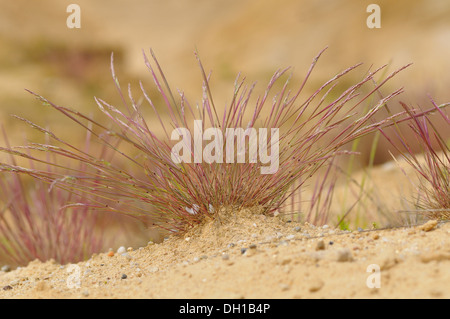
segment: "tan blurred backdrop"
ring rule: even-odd
[[[364,62],[364,69],[390,63],[389,71],[413,61],[414,65],[392,80],[390,88],[406,87],[402,100],[413,105],[428,105],[427,94],[432,95],[438,103],[450,100],[449,84],[450,74],[450,1],[446,0],[369,0],[292,0],[280,1],[258,0],[170,0],[163,1],[145,0],[122,1],[116,0],[74,0],[70,1],[52,0],[0,0],[0,119],[14,143],[22,143],[25,135],[29,138],[30,132],[24,129],[24,125],[10,118],[11,113],[26,116],[43,125],[49,125],[57,130],[66,127],[66,121],[53,112],[48,112],[23,89],[27,88],[38,93],[61,105],[69,106],[95,115],[94,95],[113,103],[119,103],[119,97],[115,92],[109,71],[110,53],[115,52],[117,74],[122,83],[130,82],[137,93],[139,79],[150,86],[151,80],[143,62],[141,49],[153,48],[172,86],[184,90],[195,101],[201,100],[201,77],[193,52],[197,47],[206,69],[213,71],[212,83],[216,104],[223,105],[230,100],[235,76],[239,72],[247,76],[249,82],[258,81],[257,93],[261,92],[275,69],[291,66],[294,68],[294,84],[299,85],[313,58],[325,46],[330,47],[319,62],[308,89],[312,89],[341,70],[359,62]],[[81,29],[69,29],[66,25],[67,7],[72,2],[81,7]],[[381,29],[368,29],[366,7],[373,2],[381,7]],[[382,143],[377,161],[382,162],[389,157]],[[77,138],[71,130],[63,129],[60,134]]]

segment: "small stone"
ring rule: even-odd
[[[325,244],[323,240],[319,240],[316,245],[315,251],[316,250],[324,250],[325,248]]]
[[[236,245],[233,243],[231,243],[227,245],[228,248],[232,248]]]
[[[127,279],[127,275],[126,274],[122,274],[121,279]]]
[[[300,232],[301,231],[301,227],[298,226],[294,228],[295,233],[296,232]]]
[[[283,266],[288,264],[292,261],[291,260],[290,258],[286,258],[281,261],[281,265],[283,265]]]
[[[154,245],[154,242],[153,241],[149,241],[148,244],[149,245]]]
[[[114,256],[114,252],[113,251],[109,251],[107,255],[109,257],[113,257]]]
[[[256,254],[256,249],[247,249],[244,254],[244,256],[248,257],[252,256]]]
[[[280,284],[280,287],[282,291],[286,291],[290,289],[290,286],[286,284]]]
[[[11,267],[8,265],[4,265],[3,267],[2,265],[1,271],[6,272],[7,272],[11,271]]]
[[[329,245],[333,245],[335,243],[333,241],[329,241]]]
[[[6,291],[8,290],[12,290],[14,288],[12,286],[8,285],[7,285],[2,288],[2,289]]]
[[[359,227],[357,228],[358,232],[362,232],[365,230],[360,227]]]
[[[222,257],[223,260],[229,260],[229,255],[227,254],[223,254]]]
[[[436,227],[438,223],[437,220],[429,220],[429,221],[419,227],[419,229],[424,231],[427,232],[428,232],[432,230]]]
[[[344,249],[338,250],[337,253],[337,261],[340,262],[348,262],[353,261],[353,257],[351,252],[349,249],[345,248]]]
[[[241,254],[244,254],[247,250],[247,248],[241,248]]]
[[[320,290],[324,285],[324,283],[321,279],[317,278],[315,278],[310,282],[308,290],[310,291],[308,292],[316,292]]]
[[[126,248],[123,246],[119,247],[117,250],[117,254],[122,254],[126,253]]]
[[[86,290],[82,292],[82,294],[84,297],[88,297],[89,296],[89,292]]]
[[[257,247],[257,245],[255,244],[253,244],[248,247],[251,249],[256,249]]]
[[[128,247],[127,250],[127,252],[132,252],[133,250],[133,248],[132,247]]]
[[[375,240],[376,240],[380,238],[379,234],[376,233],[372,235],[372,239]]]
[[[291,235],[293,234],[286,236],[286,240],[291,240],[295,239],[295,235]]]
[[[326,224],[322,226],[322,229],[328,229],[329,227],[329,225],[326,225]]]

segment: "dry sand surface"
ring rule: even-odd
[[[150,244],[145,247],[95,255],[87,261],[79,263],[75,267],[68,265],[63,266],[51,261],[45,262],[33,261],[28,266],[8,272],[0,272],[0,298],[450,298],[450,223],[429,221],[422,225],[381,230],[371,229],[356,231],[344,231],[325,226],[317,227],[312,225],[286,221],[281,215],[273,217],[261,215],[257,209],[236,211],[223,211],[215,221],[210,220],[179,237],[170,237],[161,244]],[[374,168],[375,183],[388,180],[388,176],[394,176],[397,182],[402,182],[401,175],[393,175],[392,169]],[[376,279],[379,273],[379,289]],[[392,184],[386,184],[393,189]]]
[[[77,268],[62,266],[51,261],[43,263],[38,261],[32,262],[26,267],[6,273],[0,271],[0,298],[449,298],[450,268],[450,224],[430,222],[427,226],[374,231],[348,232],[302,224],[284,222],[280,218],[260,216],[254,211],[245,210],[231,214],[219,224],[211,221],[179,238],[170,238],[163,243],[156,244],[122,253],[96,255],[87,261],[77,264]],[[372,264],[380,266],[380,288],[368,286],[378,283],[369,271]],[[76,274],[80,275],[80,285],[77,289]]]

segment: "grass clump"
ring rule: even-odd
[[[98,227],[100,219],[98,213],[90,211],[87,206],[75,209],[69,204],[77,201],[80,205],[89,201],[87,195],[80,196],[62,189],[50,186],[41,179],[33,179],[31,185],[28,179],[16,170],[17,166],[12,156],[11,164],[2,164],[2,171],[0,175],[0,264],[7,264],[11,266],[23,266],[35,259],[46,261],[52,259],[61,264],[74,263],[87,259],[93,254],[101,251],[107,241],[103,233]],[[55,170],[51,167],[47,167],[46,173],[51,174]],[[33,162],[28,172],[33,176]],[[26,169],[22,168],[18,171],[22,172]]]
[[[432,121],[429,115],[419,110],[415,110],[404,103],[400,103],[411,119],[408,123],[408,131],[406,134],[396,126],[395,133],[397,140],[383,130],[381,131],[388,141],[393,145],[400,155],[413,170],[418,177],[419,182],[416,186],[417,191],[417,195],[415,199],[416,213],[434,219],[450,219],[450,148],[448,143],[442,133],[448,134],[448,131],[440,131],[436,125],[436,121]],[[431,99],[434,108],[439,117],[447,128],[450,126],[450,119],[446,111],[445,107],[450,105],[450,103],[438,105]]]
[[[184,231],[190,226],[201,223],[205,218],[218,218],[215,213],[223,207],[241,208],[259,206],[267,215],[289,207],[289,198],[303,187],[322,168],[326,171],[322,180],[318,182],[309,206],[302,215],[320,222],[324,217],[311,217],[311,213],[326,214],[330,195],[325,196],[325,205],[317,206],[325,189],[325,179],[331,176],[327,168],[336,156],[349,153],[341,148],[354,140],[398,121],[404,120],[410,115],[403,112],[376,123],[372,118],[389,101],[401,93],[401,88],[378,100],[373,95],[404,67],[390,74],[376,85],[374,78],[384,67],[366,73],[360,81],[343,89],[338,89],[338,82],[358,68],[360,64],[347,68],[318,87],[312,95],[300,100],[303,91],[322,52],[314,60],[298,90],[290,90],[290,75],[276,94],[272,94],[275,84],[288,74],[288,69],[276,71],[264,92],[257,98],[254,107],[249,107],[255,84],[249,86],[239,75],[236,79],[230,103],[222,108],[217,108],[210,87],[210,77],[197,57],[203,81],[202,99],[198,105],[191,104],[182,91],[174,94],[152,51],[152,64],[144,52],[144,61],[151,75],[161,103],[157,103],[140,82],[140,99],[134,99],[130,85],[125,93],[121,88],[111,61],[111,68],[114,81],[124,107],[116,107],[97,97],[95,101],[110,125],[105,124],[75,110],[57,105],[41,96],[32,93],[46,105],[61,113],[91,135],[94,141],[115,155],[108,160],[61,139],[53,132],[26,120],[31,125],[51,138],[54,144],[24,146],[27,153],[10,148],[1,150],[59,168],[53,158],[58,158],[79,163],[90,170],[79,170],[64,166],[64,172],[23,168],[18,166],[3,166],[3,168],[30,175],[82,198],[94,194],[87,202],[75,202],[76,208],[114,212],[147,219],[150,225],[175,233]],[[278,128],[278,143],[273,143],[273,133],[264,140],[273,152],[279,152],[278,170],[272,174],[261,174],[263,163],[251,160],[252,151],[247,135],[241,136],[246,160],[239,163],[236,144],[234,146],[234,162],[174,162],[172,134],[186,130],[190,133],[186,143],[194,146],[196,123],[200,123],[202,133],[211,128],[217,129],[226,138],[228,129],[242,129],[245,133],[263,127],[269,132]],[[150,107],[159,123],[159,128],[149,124],[144,115],[144,102]],[[215,154],[225,154],[226,146],[202,140],[202,150],[215,145]],[[361,112],[360,104],[368,102],[369,98],[374,98],[366,112]],[[46,159],[28,153],[38,152],[47,154]],[[182,155],[195,159],[195,151]]]

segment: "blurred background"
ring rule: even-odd
[[[393,78],[382,91],[385,95],[402,86],[405,90],[400,99],[412,106],[431,107],[428,94],[439,104],[450,101],[450,0],[339,0],[167,0],[163,1],[147,0],[122,1],[118,0],[73,0],[69,1],[55,0],[0,0],[0,124],[4,127],[12,145],[23,145],[28,140],[44,138],[10,116],[15,114],[25,117],[43,126],[48,126],[62,137],[73,141],[85,139],[80,132],[66,128],[69,122],[60,114],[45,107],[24,89],[29,89],[57,104],[73,108],[95,117],[99,114],[93,98],[96,96],[114,105],[121,104],[110,73],[110,55],[114,52],[116,73],[123,88],[128,82],[139,99],[139,79],[152,92],[152,80],[144,64],[142,50],[153,49],[172,87],[185,91],[192,104],[201,101],[202,78],[193,51],[198,50],[206,71],[212,70],[211,86],[216,105],[222,107],[230,102],[235,77],[240,72],[247,77],[247,83],[258,82],[256,93],[261,95],[270,78],[277,69],[293,67],[292,87],[299,87],[313,59],[319,51],[328,46],[327,50],[318,63],[301,99],[305,99],[323,83],[340,71],[361,62],[365,65],[348,80],[347,86],[358,82],[367,70],[387,64],[389,73],[409,63],[413,65]],[[365,9],[373,3],[381,7],[381,29],[368,29],[366,22],[369,14]],[[67,28],[68,7],[73,2],[81,7],[81,29]],[[380,139],[374,164],[380,164],[391,159],[386,143]],[[361,156],[357,158],[361,166],[366,165],[372,144],[369,137],[366,143],[360,143]],[[450,135],[448,126],[443,125],[442,130]],[[0,137],[0,147],[5,141]],[[6,157],[0,154],[0,161]]]
[[[71,107],[95,115],[97,111],[93,97],[97,96],[113,104],[120,103],[110,73],[110,54],[114,51],[116,74],[124,87],[128,81],[137,92],[139,79],[151,86],[151,79],[142,59],[142,50],[153,49],[172,87],[183,90],[194,101],[201,101],[201,75],[193,52],[197,49],[207,71],[212,70],[212,89],[217,105],[229,103],[236,75],[240,72],[247,77],[249,83],[258,81],[257,94],[261,94],[272,74],[279,68],[293,67],[294,87],[298,87],[303,79],[313,58],[323,47],[329,47],[320,60],[306,89],[306,93],[312,93],[318,86],[341,70],[360,62],[364,62],[359,77],[370,68],[388,64],[390,71],[412,62],[412,66],[394,78],[383,93],[401,87],[406,88],[401,100],[413,106],[430,107],[427,95],[431,95],[439,104],[450,100],[449,84],[450,74],[450,2],[446,0],[387,1],[383,0],[358,1],[348,0],[287,0],[283,1],[257,0],[169,0],[163,1],[135,0],[131,2],[116,0],[101,1],[21,0],[0,0],[0,121],[6,128],[12,143],[22,143],[31,133],[25,133],[23,124],[10,118],[10,113],[25,116],[43,125],[49,125],[56,131],[67,123],[57,114],[47,110],[23,89],[32,90],[57,104]],[[81,7],[81,29],[69,29],[65,23],[68,17],[67,6],[74,2]],[[365,11],[372,2],[381,7],[381,29],[368,29],[366,20],[370,14]],[[376,162],[381,163],[391,158],[380,142]],[[70,131],[64,130],[62,134],[71,135]]]

